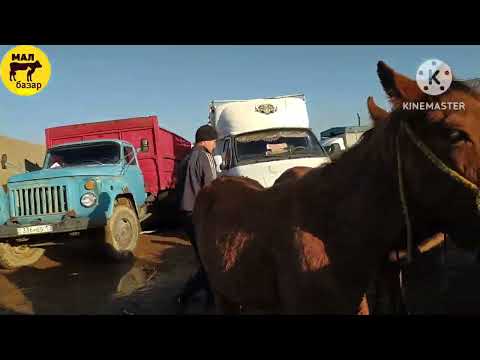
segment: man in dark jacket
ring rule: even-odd
[[[196,257],[199,263],[199,268],[197,272],[193,277],[189,279],[182,292],[176,299],[177,304],[181,306],[182,312],[188,301],[195,293],[201,290],[207,290],[207,306],[213,305],[213,295],[210,289],[207,277],[205,272],[199,255],[198,250],[192,217],[196,197],[202,188],[209,184],[217,177],[216,166],[212,155],[216,145],[217,134],[214,128],[208,125],[203,125],[197,131],[195,137],[195,146],[180,165],[178,179],[178,188],[180,192],[180,209],[183,214],[185,229],[194,249]]]

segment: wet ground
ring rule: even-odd
[[[0,269],[0,314],[89,314],[125,314],[174,314],[177,310],[173,302],[175,296],[196,268],[196,264],[191,246],[181,231],[164,231],[158,233],[141,235],[141,241],[133,260],[125,263],[106,262],[105,258],[94,255],[89,247],[84,244],[82,238],[65,240],[64,245],[48,246],[44,255],[34,266],[11,271]],[[440,252],[421,264],[411,265],[408,279],[409,312],[415,314],[480,314],[480,265],[475,263],[473,255],[453,248],[448,248],[445,259]],[[204,314],[202,293],[187,309],[187,314]]]
[[[141,235],[141,240],[134,259],[125,263],[106,262],[103,257],[93,255],[90,248],[82,243],[82,239],[70,239],[61,245],[47,247],[44,256],[32,267],[27,267],[16,270],[0,270],[0,313],[16,314],[173,314],[176,310],[172,300],[195,269],[195,261],[190,244],[181,232],[164,232],[159,234]],[[186,311],[190,314],[203,312],[201,293]]]

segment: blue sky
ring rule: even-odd
[[[317,135],[328,127],[357,124],[356,113],[360,114],[363,124],[369,123],[365,101],[369,95],[373,95],[379,105],[386,106],[387,101],[376,75],[376,62],[381,59],[395,69],[413,78],[417,67],[426,59],[437,58],[447,62],[459,78],[480,77],[480,46],[302,46],[59,46],[36,45],[46,53],[52,65],[52,76],[47,87],[36,96],[20,97],[12,94],[0,83],[0,134],[39,143],[44,143],[44,129],[52,126],[139,116],[157,115],[162,126],[192,140],[196,128],[207,121],[209,101],[215,99],[243,99],[301,93],[306,95],[311,126]],[[0,57],[15,45],[0,45]]]

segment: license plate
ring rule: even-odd
[[[19,228],[17,228],[17,234],[20,235],[28,235],[35,234],[52,232],[54,230],[53,229],[52,225],[37,225],[39,226],[34,226]]]

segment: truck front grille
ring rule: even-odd
[[[67,190],[65,185],[60,186],[36,187],[16,189],[11,190],[12,198],[12,212],[14,217],[30,216],[43,215],[58,214],[63,213],[68,211],[67,194]]]

